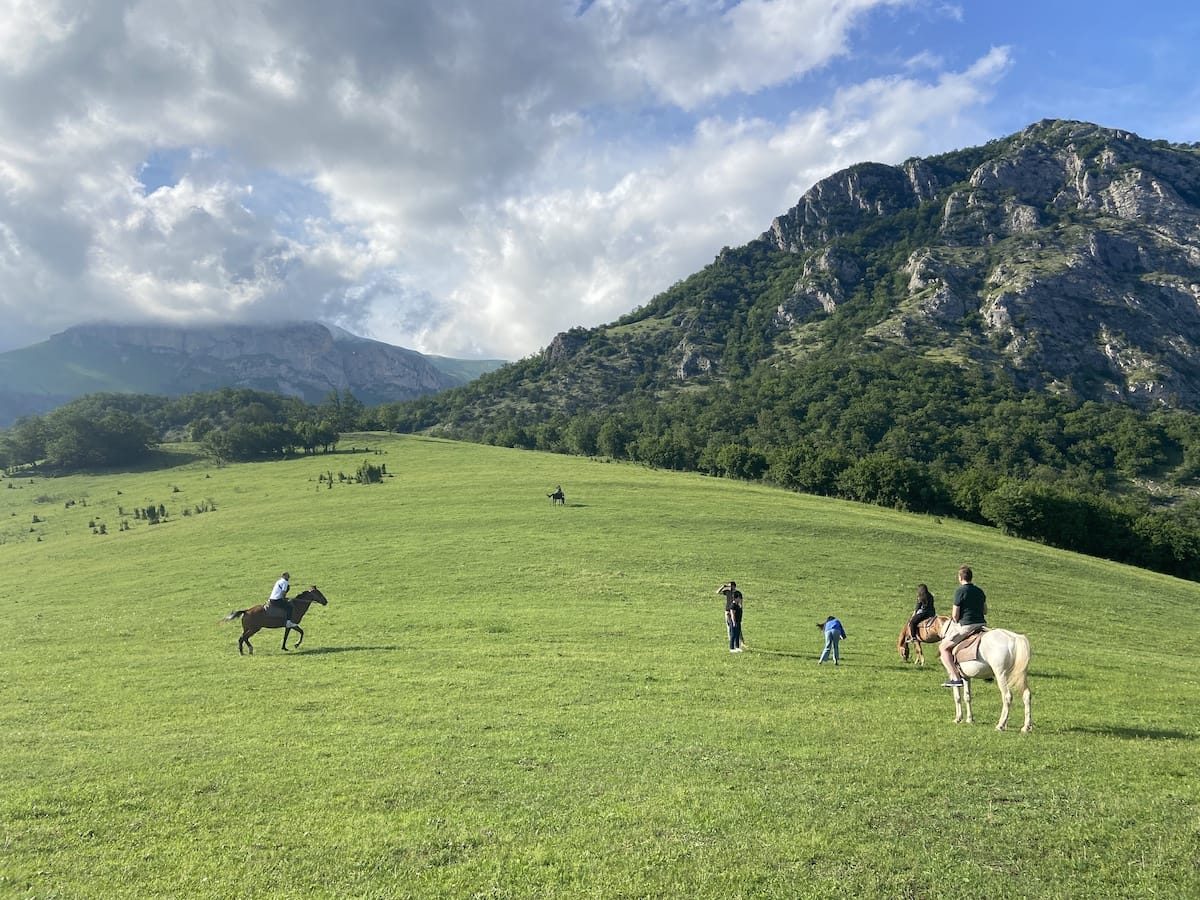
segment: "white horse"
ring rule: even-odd
[[[1006,730],[1014,690],[1020,690],[1024,708],[1024,724],[1021,731],[1027,733],[1032,730],[1031,709],[1031,693],[1028,685],[1027,674],[1031,654],[1029,642],[1025,635],[1001,629],[990,629],[983,633],[979,641],[976,660],[958,663],[964,679],[964,686],[953,688],[955,707],[955,724],[962,721],[964,704],[967,724],[974,722],[971,704],[971,678],[993,676],[1002,697],[1002,708],[997,730]]]

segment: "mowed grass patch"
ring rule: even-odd
[[[1194,892],[1198,845],[1196,685],[1188,651],[1197,644],[1197,585],[1005,538],[992,530],[730,482],[589,460],[408,437],[354,435],[333,455],[219,468],[186,455],[157,471],[0,480],[0,601],[7,637],[0,661],[0,895],[44,897],[259,896],[779,896],[1185,896]],[[1000,702],[992,684],[975,686],[976,726],[958,726],[931,646],[926,670],[901,664],[894,643],[923,580],[948,612],[957,565],[969,562],[989,597],[993,624],[1028,633],[1033,646],[1034,734],[994,732]],[[297,590],[315,582],[331,601],[306,615],[304,645],[284,654],[277,629],[254,636],[255,655],[237,656],[238,627],[218,620],[262,600],[285,567]],[[747,654],[728,654],[717,586],[732,576],[745,589]],[[842,667],[817,666],[821,620],[834,613],[848,628]],[[167,521],[121,528],[118,507],[165,504]],[[344,482],[366,460],[390,476],[376,486]],[[562,483],[565,508],[545,497]]]

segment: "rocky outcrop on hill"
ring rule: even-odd
[[[790,296],[776,307],[773,323],[783,333],[797,328],[816,314],[833,314],[862,284],[865,271],[889,248],[911,248],[898,274],[907,277],[907,293],[870,332],[872,338],[911,344],[915,350],[950,349],[965,357],[994,349],[1026,386],[1069,390],[1081,396],[1147,405],[1170,404],[1200,409],[1200,151],[1085,123],[1045,121],[981,148],[892,166],[863,163],[817,183],[791,211],[775,220],[761,239],[781,251],[803,257],[803,268]]]

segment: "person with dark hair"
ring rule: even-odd
[[[834,665],[838,666],[840,661],[839,642],[848,638],[843,626],[836,617],[828,616],[824,622],[817,623],[817,627],[823,631],[824,637],[824,648],[817,664],[825,663],[832,655]]]
[[[293,605],[286,595],[290,589],[290,575],[285,570],[274,586],[267,602],[267,606],[278,607],[284,611],[286,616],[285,627],[293,628],[298,626],[292,621]]]
[[[934,597],[929,590],[926,584],[922,583],[917,585],[917,597],[916,606],[909,622],[910,643],[919,643],[918,630],[920,623],[925,620],[936,616],[934,601]]]
[[[955,593],[951,621],[939,646],[941,660],[949,677],[942,687],[958,687],[963,685],[963,680],[954,660],[952,651],[954,647],[971,635],[986,627],[987,602],[985,592],[973,583],[973,572],[969,566],[963,565],[958,572],[959,587]]]
[[[743,653],[742,637],[743,595],[737,587],[736,582],[731,580],[722,585],[717,592],[722,594],[726,597],[725,616],[729,639],[730,653]]]

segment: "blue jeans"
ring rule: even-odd
[[[840,659],[839,648],[840,636],[834,632],[827,632],[825,636],[825,645],[819,661],[823,663],[829,659],[831,654],[836,666]]]
[[[734,624],[729,622],[728,627],[730,646],[731,651],[740,647],[742,631],[740,623]]]

